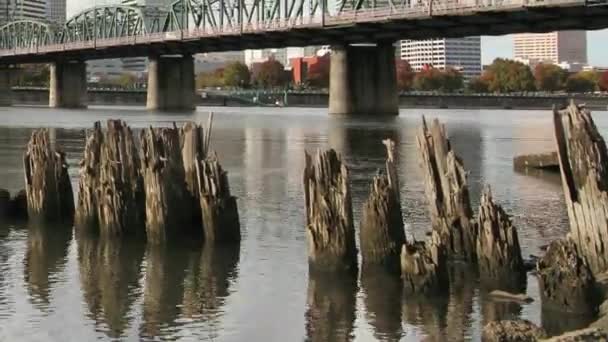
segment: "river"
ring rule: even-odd
[[[402,204],[408,238],[423,239],[430,228],[414,138],[423,114],[445,122],[454,147],[466,166],[473,205],[476,209],[483,185],[491,184],[495,199],[511,216],[517,228],[524,257],[541,254],[539,247],[567,233],[567,218],[558,175],[529,176],[512,171],[513,155],[553,150],[552,115],[550,111],[456,110],[403,110],[396,118],[343,118],[327,116],[326,109],[288,108],[200,108],[194,114],[158,114],[135,108],[91,108],[87,110],[56,110],[44,108],[0,108],[0,186],[13,192],[23,188],[22,154],[32,128],[53,126],[52,134],[67,153],[73,184],[77,184],[78,164],[83,152],[85,131],[94,121],[120,117],[136,128],[165,125],[190,120],[206,122],[208,111],[215,111],[212,144],[229,176],[231,191],[237,196],[243,236],[239,249],[204,249],[187,243],[154,248],[135,241],[104,241],[77,236],[68,228],[0,224],[0,341],[178,340],[183,341],[375,341],[417,341],[427,338],[432,341],[479,340],[484,323],[497,318],[525,318],[542,325],[553,334],[578,325],[541,310],[536,277],[528,275],[527,292],[536,301],[524,305],[493,302],[481,291],[473,274],[461,273],[446,298],[402,297],[399,284],[388,279],[361,279],[355,284],[345,284],[338,280],[310,278],[308,272],[302,177],[305,150],[332,147],[342,153],[351,171],[354,212],[357,228],[361,205],[368,193],[371,176],[384,165],[385,152],[381,140],[388,137],[396,140]],[[603,112],[595,112],[596,123],[604,135],[608,133],[608,117]]]

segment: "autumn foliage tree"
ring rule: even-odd
[[[605,71],[599,75],[598,80],[598,86],[600,90],[604,91],[608,91],[608,71]]]
[[[316,63],[310,65],[307,72],[307,80],[310,86],[314,87],[325,88],[329,87],[330,58],[330,54],[329,53],[317,58]]]
[[[546,91],[550,91],[550,92],[559,90],[563,88],[568,75],[566,71],[558,66],[553,64],[547,64],[541,63],[536,65],[534,69],[534,73],[535,83],[537,90]]]
[[[199,73],[196,77],[196,87],[200,89],[200,88],[215,87],[220,87],[224,86],[224,68],[220,68],[210,72],[205,72]]]
[[[596,84],[598,83],[598,76],[595,72],[591,71],[583,71],[576,74],[570,76],[566,81],[565,87],[568,92],[579,93],[589,92],[593,92],[596,88]]]
[[[254,83],[260,87],[270,88],[275,87],[284,86],[290,81],[286,72],[285,72],[283,64],[278,61],[274,59],[270,59],[266,61],[257,65],[256,66],[253,71],[253,75]]]
[[[414,78],[413,85],[414,89],[423,91],[438,90],[446,92],[451,92],[463,88],[463,78],[461,73],[454,69],[450,68],[446,69],[445,71],[434,68],[427,68],[417,73]]]
[[[225,86],[232,87],[239,87],[244,88],[249,86],[250,82],[250,73],[249,69],[246,64],[237,61],[228,64],[224,69],[223,74],[223,82]]]
[[[513,92],[530,91],[535,89],[535,80],[529,67],[523,63],[507,59],[497,58],[486,70],[482,77],[488,85],[488,90],[491,92],[506,93]]]
[[[402,91],[406,91],[412,89],[414,81],[415,73],[412,68],[408,61],[399,59],[396,62],[396,71],[397,85],[398,89]]]

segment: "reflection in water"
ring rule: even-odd
[[[108,336],[114,338],[121,337],[131,321],[127,316],[135,299],[141,273],[141,264],[144,252],[144,244],[140,241],[133,239],[116,239],[104,237],[97,237],[84,232],[77,234],[78,250],[78,259],[82,292],[90,313],[90,317],[99,325],[106,324]]]
[[[388,272],[381,268],[372,269],[368,268],[363,270],[361,277],[361,283],[368,320],[374,329],[374,335],[376,339],[383,341],[399,341],[403,334],[401,322],[401,300],[403,283],[399,276]]]
[[[29,300],[36,306],[42,310],[47,310],[50,301],[49,297],[52,285],[57,281],[56,274],[62,270],[67,260],[67,251],[72,235],[72,231],[71,226],[65,225],[56,225],[32,224],[28,226],[27,249],[24,262],[24,278],[27,285],[29,296]]]
[[[183,246],[184,241],[175,241],[177,242],[157,245],[148,244],[146,251],[146,271],[143,310],[143,322],[140,328],[141,338],[152,338],[160,335],[166,327],[173,326],[180,312],[180,308],[184,295],[184,280],[188,269],[191,265],[196,264],[200,258],[200,249],[193,246]]]
[[[470,336],[471,322],[474,295],[476,290],[476,273],[465,265],[457,264],[448,266],[449,278],[449,293],[430,297],[422,295],[404,299],[403,310],[404,321],[413,325],[420,326],[429,341],[460,341],[465,340]]]
[[[202,319],[210,328],[212,335],[208,338],[217,338],[219,335],[219,325],[218,321],[222,314],[222,307],[229,294],[229,287],[237,278],[237,268],[240,252],[238,244],[234,245],[216,246],[209,244],[204,246],[200,258],[196,259],[190,259],[193,263],[188,266],[188,273],[185,280],[185,287],[183,301],[183,316],[193,319]]]
[[[7,276],[9,268],[7,262],[11,253],[11,249],[6,240],[9,234],[9,227],[0,222],[0,308],[5,307],[8,301],[6,297],[5,290],[9,286],[10,282]],[[0,313],[0,318],[4,315],[1,311]]]
[[[503,320],[511,320],[518,319],[522,312],[522,305],[516,302],[498,300],[489,296],[489,292],[482,290],[480,293],[480,298],[482,318],[482,326],[492,321]]]
[[[585,328],[589,326],[597,317],[586,315],[567,313],[560,311],[554,311],[554,310],[542,307],[541,310],[541,326],[546,331],[549,336],[553,336],[560,335],[566,332]]]
[[[306,317],[306,341],[318,342],[327,341],[335,341],[339,342],[352,340],[352,335],[355,316],[356,297],[357,287],[356,277],[350,274],[313,272],[309,274],[308,293]]]

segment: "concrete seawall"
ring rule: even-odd
[[[540,97],[526,96],[485,96],[463,95],[424,95],[402,94],[399,98],[399,108],[442,108],[465,109],[548,109],[556,105],[565,105],[571,98],[563,96],[544,96]],[[146,106],[146,90],[127,90],[123,91],[111,90],[88,90],[88,105],[125,105]],[[48,89],[14,89],[12,93],[13,105],[48,105],[49,101]],[[287,106],[312,107],[328,107],[328,94],[319,92],[320,93],[290,93],[287,97]],[[195,103],[200,106],[246,106],[252,103],[236,98],[214,95],[203,98],[197,95]],[[608,110],[608,97],[579,96],[571,97],[578,103],[585,103],[591,110]],[[281,100],[285,97],[277,93],[276,100]]]

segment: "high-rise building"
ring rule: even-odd
[[[514,57],[517,59],[534,59],[542,61],[549,61],[555,64],[566,62],[587,64],[587,52],[586,31],[557,31],[548,33],[526,33],[514,35]]]
[[[59,25],[64,24],[66,19],[66,0],[46,0],[46,19],[52,23]]]
[[[461,71],[466,81],[479,76],[482,70],[481,61],[481,48],[480,37],[430,39],[424,40],[405,40],[401,41],[401,59],[407,60],[415,71],[419,71],[426,66],[430,66],[440,69],[453,68]]]
[[[314,55],[319,48],[318,46],[309,46],[307,47],[291,47],[275,49],[267,49],[245,50],[245,62],[250,68],[252,64],[263,62],[267,60],[271,57],[283,64],[285,66],[289,66],[289,59],[294,58]]]
[[[46,19],[47,12],[46,0],[0,0],[0,18],[3,23],[14,20],[21,20],[26,19],[42,21]]]

